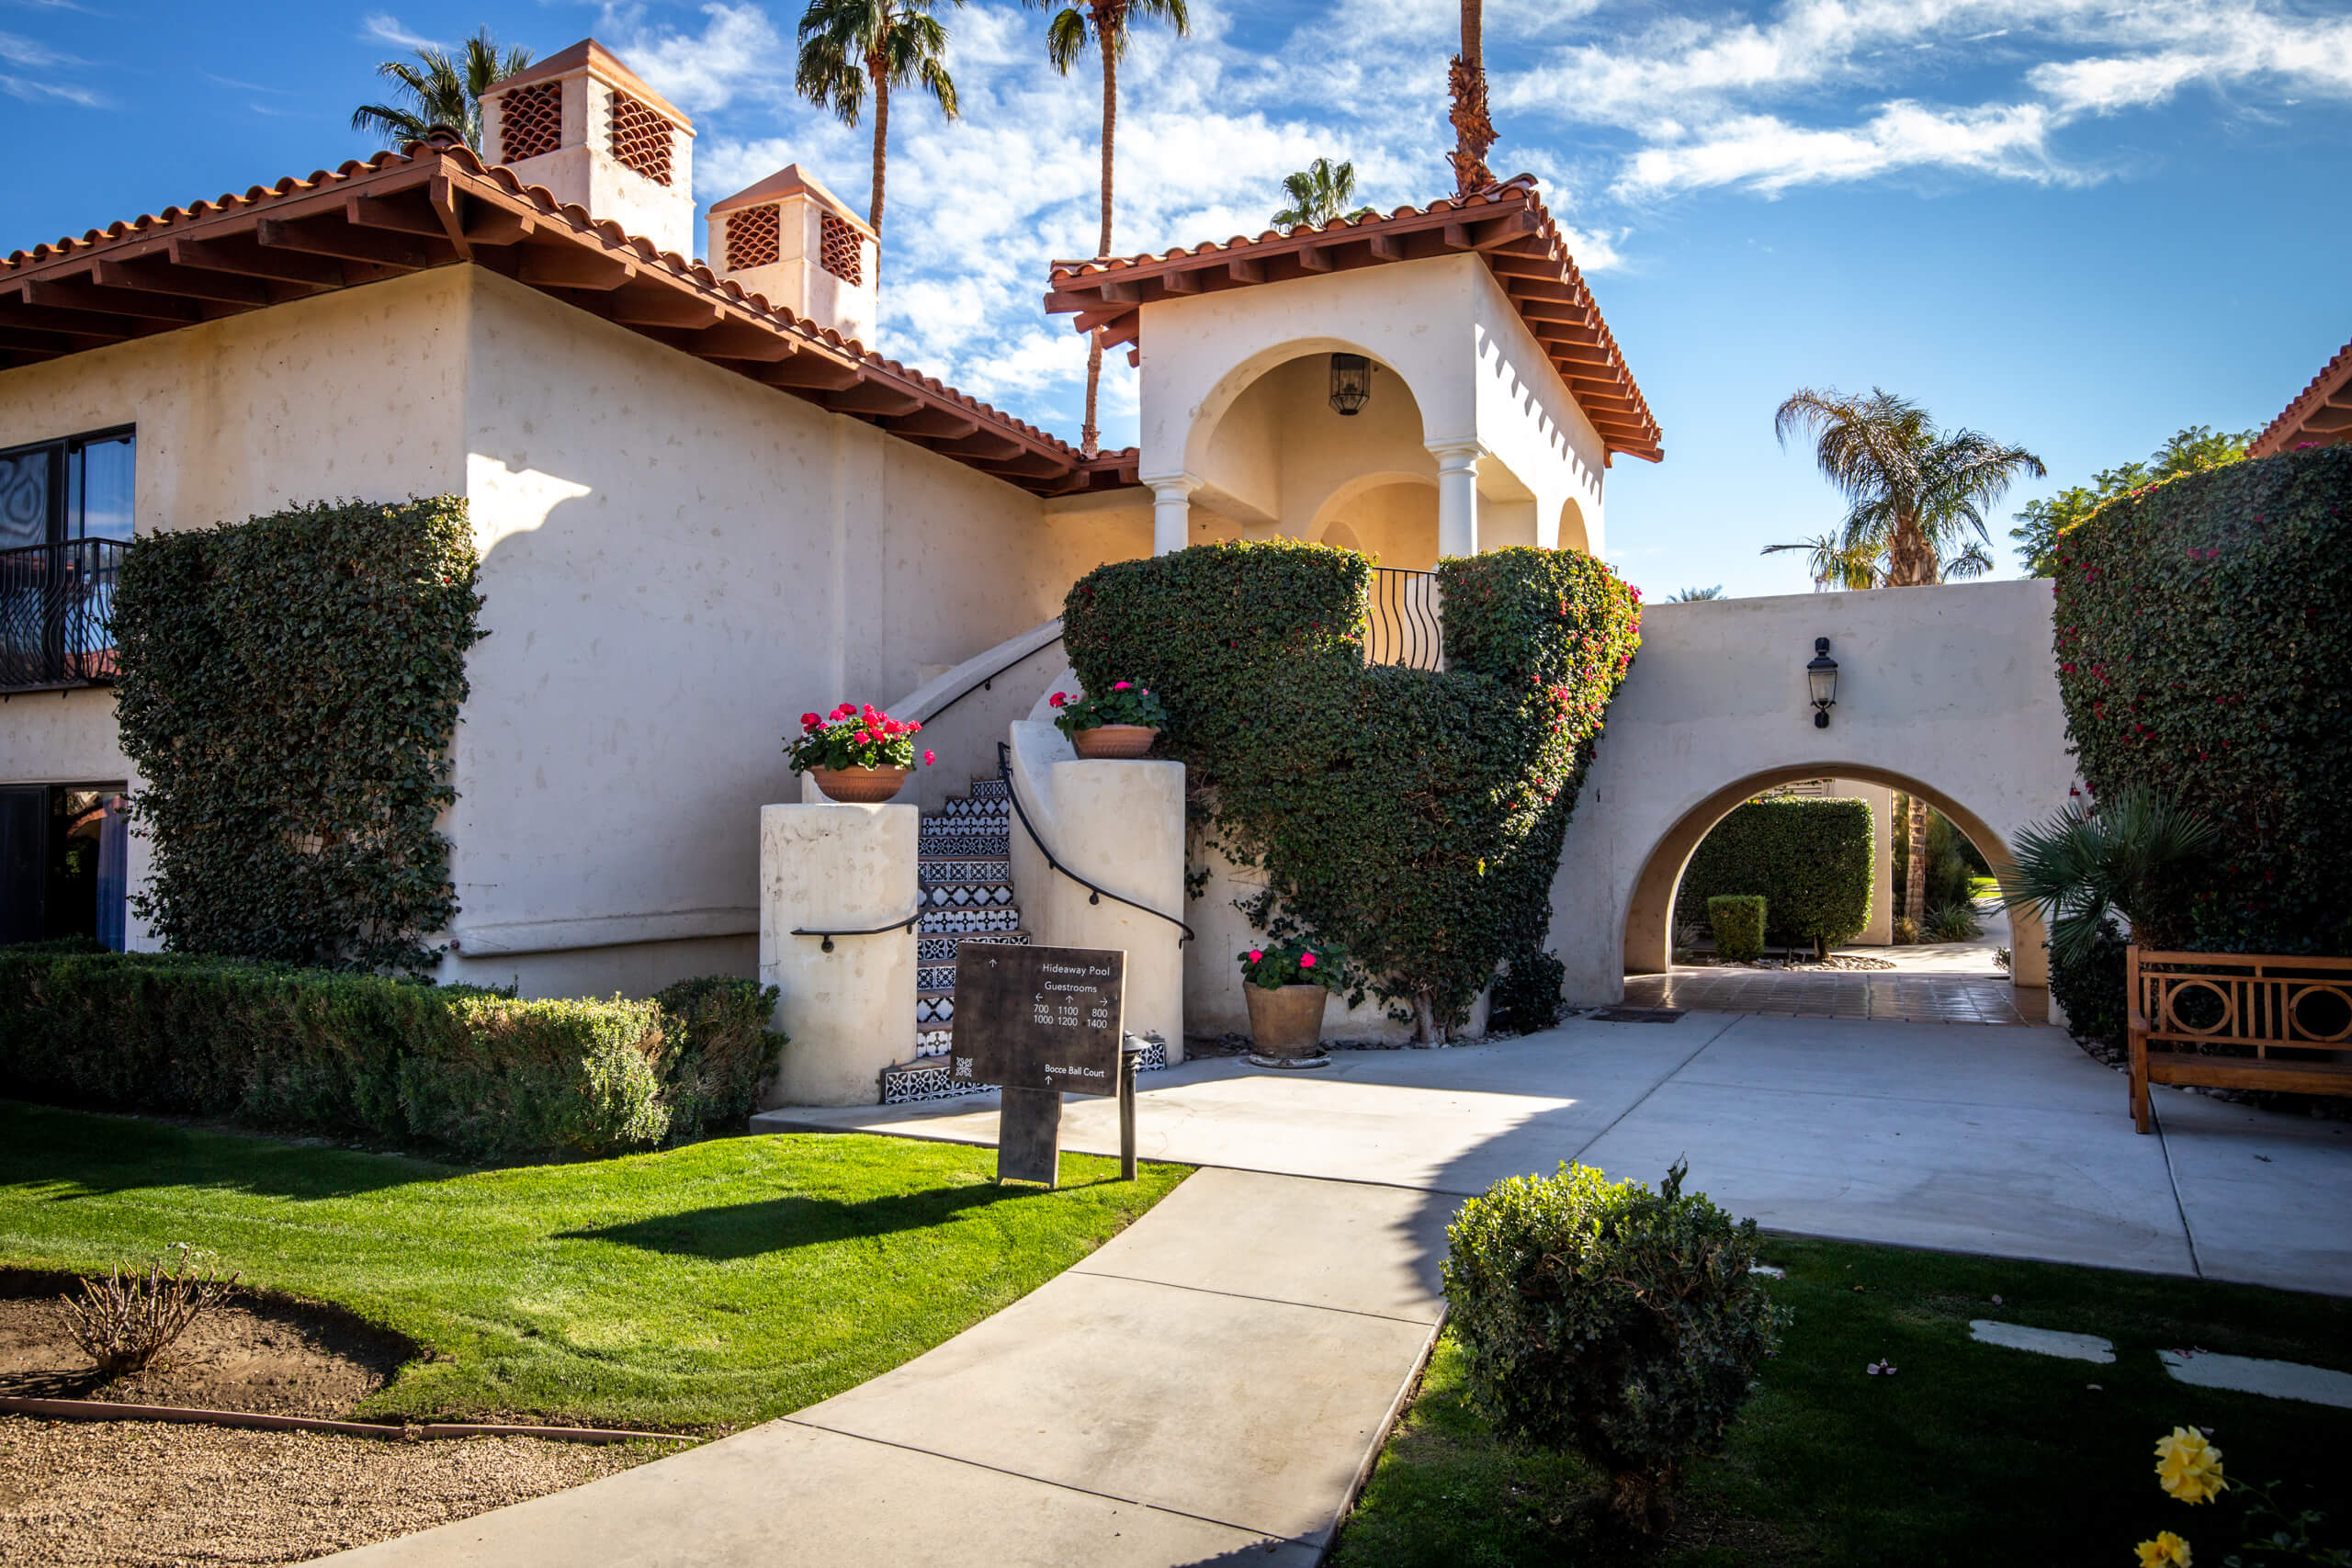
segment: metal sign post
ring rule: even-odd
[[[951,1076],[957,1080],[1002,1086],[998,1179],[1057,1185],[1061,1093],[1122,1096],[1123,1151],[1131,1168],[1132,1066],[1122,1050],[1124,952],[964,942],[958,948]]]

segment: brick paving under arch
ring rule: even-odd
[[[2005,976],[1894,971],[1784,971],[1740,968],[1679,967],[1667,974],[1626,976],[1623,1003],[1628,1007],[1675,1009],[1689,1011],[1881,1021],[2017,1024],[2043,1021],[2019,1010],[2018,990]],[[2038,989],[2026,994],[2037,1001],[2045,995]]]

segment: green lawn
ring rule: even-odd
[[[2352,1302],[2097,1270],[1772,1238],[1766,1255],[1789,1271],[1772,1289],[1797,1314],[1781,1356],[1770,1363],[1724,1455],[1698,1470],[1673,1539],[1651,1561],[1681,1568],[1761,1564],[1938,1565],[2132,1564],[2133,1544],[2168,1528],[2189,1539],[2199,1568],[2217,1568],[2240,1543],[2234,1502],[2191,1507],[2166,1498],[2154,1481],[2153,1442],[2177,1424],[2209,1427],[2234,1479],[2290,1482],[2304,1504],[2329,1511],[2328,1542],[2352,1546],[2352,1411],[2185,1387],[2162,1371],[2155,1350],[2186,1346],[2352,1369]],[[1560,1499],[1581,1481],[1575,1461],[1520,1455],[1498,1446],[1464,1396],[1460,1357],[1447,1337],[1339,1546],[1337,1568],[1482,1568],[1621,1562],[1626,1554],[1596,1544]],[[1977,1316],[2103,1336],[2116,1342],[2117,1363],[2099,1367],[1973,1343],[1966,1325]],[[1864,1373],[1879,1359],[1896,1364],[1893,1379]]]
[[[1127,1184],[1112,1160],[1064,1156],[1060,1191],[995,1186],[992,1148],[864,1136],[800,1135],[729,1138],[610,1161],[481,1170],[0,1101],[0,1263],[95,1271],[185,1240],[214,1253],[254,1285],[342,1305],[411,1337],[428,1351],[361,1408],[365,1414],[447,1417],[497,1413],[683,1430],[739,1426],[793,1411],[863,1382],[946,1339],[1052,1278],[1141,1214],[1187,1174],[1182,1167],[1147,1166]]]

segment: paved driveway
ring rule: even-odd
[[[1769,1227],[1800,1234],[2215,1278],[2352,1295],[2352,1123],[2245,1109],[2180,1090],[2156,1089],[2158,1134],[2132,1133],[2121,1076],[2089,1060],[2055,1029],[1689,1013],[1671,1024],[1573,1021],[1513,1042],[1436,1051],[1347,1052],[1321,1072],[1280,1074],[1218,1058],[1146,1077],[1137,1118],[1145,1155],[1191,1163],[1413,1188],[1443,1211],[1502,1177],[1578,1160],[1652,1182],[1679,1156],[1690,1160],[1690,1185]],[[779,1111],[754,1120],[755,1128],[850,1128],[993,1143],[997,1118],[990,1096],[929,1106]],[[1072,1098],[1064,1110],[1065,1147],[1108,1154],[1117,1146],[1113,1102]]]

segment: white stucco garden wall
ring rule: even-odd
[[[462,490],[466,472],[463,427],[465,268],[426,272],[0,372],[0,448],[126,424],[135,427],[135,532],[143,535],[242,521],[297,502],[354,496],[394,499]],[[0,701],[0,784],[137,782],[119,748],[112,690],[21,694]],[[148,840],[134,829],[128,849],[131,886],[144,883],[151,863]],[[153,939],[133,914],[128,926],[130,946],[151,946]]]
[[[2001,874],[2015,830],[2064,807],[2074,781],[2052,652],[2052,585],[2043,580],[1645,605],[1640,651],[1610,711],[1554,883],[1551,946],[1566,964],[1568,1002],[1589,1006],[1620,999],[1629,963],[1657,968],[1657,953],[1627,951],[1629,910],[1640,891],[1654,912],[1659,889],[1668,908],[1682,861],[1709,826],[1747,794],[1797,778],[1857,780],[1916,791],[1969,831]],[[1815,728],[1804,668],[1824,635],[1839,667],[1837,702],[1827,729]],[[2021,923],[2015,976],[2019,985],[2041,984],[2045,970]]]
[[[1564,513],[1581,517],[1586,538],[1566,542],[1602,551],[1603,444],[1483,260],[1450,255],[1153,302],[1141,308],[1140,468],[1144,481],[1196,479],[1193,543],[1220,536],[1219,524],[1307,537],[1340,483],[1383,473],[1390,479],[1434,478],[1433,447],[1475,444],[1482,512],[1494,512],[1495,542],[1557,545]],[[1353,419],[1322,416],[1324,354],[1363,352],[1376,362],[1372,405]],[[1384,395],[1393,410],[1400,381],[1419,418],[1419,452],[1380,424]],[[1367,457],[1376,431],[1394,458]],[[1272,372],[1283,378],[1275,388],[1253,390]]]

